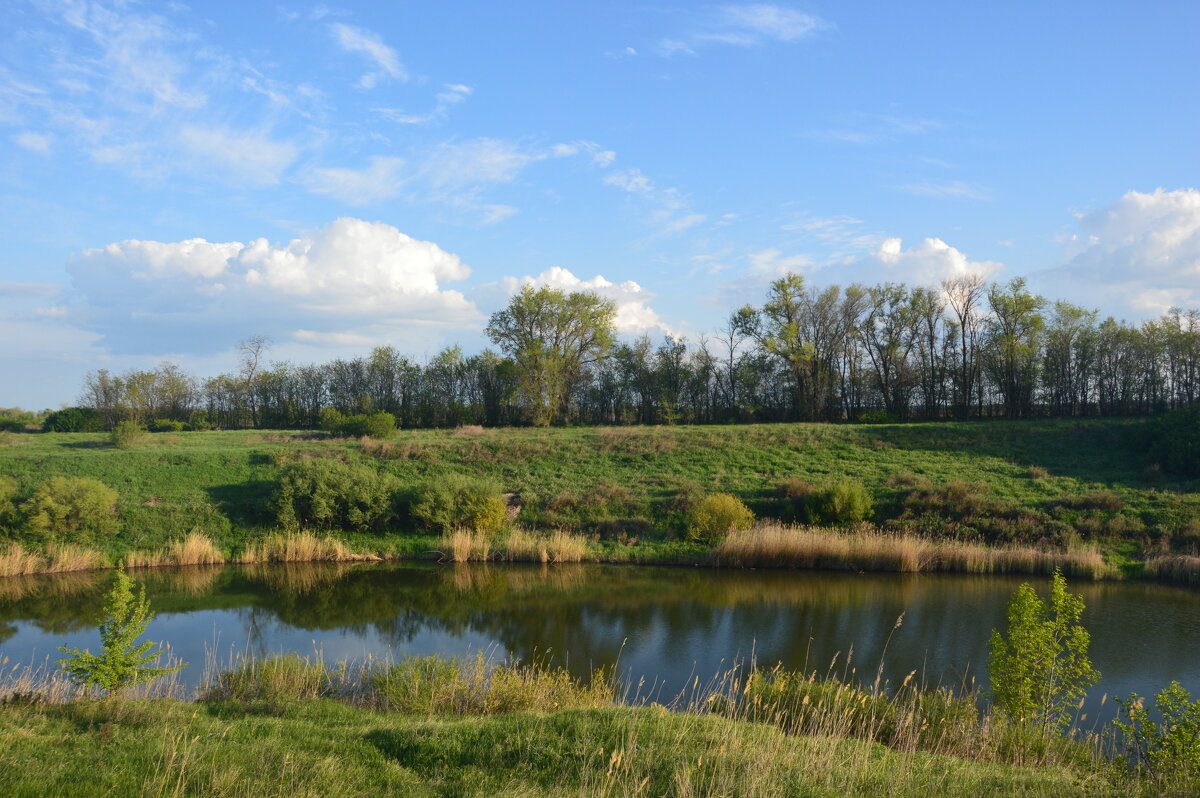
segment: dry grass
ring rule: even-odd
[[[317,561],[344,562],[375,560],[379,559],[377,555],[356,552],[349,548],[344,542],[330,538],[317,536],[307,531],[294,534],[277,535],[263,540],[256,544],[251,544],[237,557],[232,561],[244,563],[287,562],[313,562]]]
[[[1145,573],[1159,580],[1173,582],[1195,586],[1200,585],[1200,557],[1184,555],[1164,555],[1147,559],[1145,566]]]
[[[19,544],[12,544],[0,552],[0,576],[18,576],[39,573],[60,573],[98,569],[108,567],[107,559],[98,551],[74,544],[49,544],[44,554],[28,551]]]
[[[39,556],[26,550],[19,544],[11,544],[0,552],[0,576],[21,576],[41,572],[44,559]]]
[[[561,530],[556,530],[546,535],[537,534],[515,526],[502,542],[500,548],[500,560],[516,562],[565,563],[580,563],[587,557],[588,549],[586,538]]]
[[[732,565],[913,573],[931,571],[979,573],[1017,573],[1046,574],[1060,567],[1066,575],[1097,579],[1116,576],[1116,568],[1106,563],[1098,550],[1087,548],[1059,551],[1029,547],[995,547],[950,541],[937,541],[915,536],[885,533],[865,524],[847,531],[766,523],[744,531],[734,531],[717,546],[716,555],[720,564]]]
[[[193,531],[182,540],[172,542],[166,550],[154,552],[132,552],[124,559],[127,568],[139,568],[169,566],[182,566],[222,564],[226,561],[223,553],[207,535],[198,531]]]
[[[491,555],[491,541],[487,534],[461,528],[443,535],[439,544],[439,553],[451,562],[460,563],[489,560]]]
[[[64,704],[87,698],[95,697],[99,691],[95,688],[74,683],[58,666],[57,662],[49,657],[41,661],[27,664],[11,662],[8,657],[0,656],[0,704],[15,699],[32,703]],[[152,682],[127,688],[121,692],[121,697],[138,699],[151,698],[185,698],[185,693],[176,670]],[[167,666],[180,664],[178,658],[171,654],[169,646],[164,645],[158,662]]]

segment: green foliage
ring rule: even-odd
[[[870,493],[859,480],[843,479],[826,488],[809,505],[812,521],[830,524],[845,524],[866,521],[871,517],[873,510],[873,501]]]
[[[347,437],[367,437],[379,439],[388,437],[394,434],[396,430],[396,419],[391,413],[379,411],[368,414],[358,414],[345,417],[339,429],[340,434]]]
[[[1051,579],[1050,604],[1043,601],[1028,583],[1021,585],[1009,603],[1007,637],[994,629],[990,641],[989,674],[995,706],[1019,723],[1035,726],[1045,734],[1067,727],[1073,712],[1089,687],[1098,681],[1099,673],[1093,668],[1088,653],[1090,635],[1078,621],[1085,605],[1080,597],[1067,592],[1066,580],[1057,568]]]
[[[561,418],[568,406],[570,394],[588,364],[606,357],[614,342],[616,306],[614,302],[586,292],[569,293],[545,286],[537,289],[527,285],[511,299],[507,308],[492,315],[486,329],[489,338],[514,360],[519,378],[519,390],[535,424],[542,426],[553,424]]]
[[[1190,407],[1170,412],[1149,423],[1144,434],[1143,446],[1151,463],[1156,463],[1166,471],[1186,476],[1200,476],[1200,403]]]
[[[1157,782],[1188,783],[1200,787],[1200,699],[1192,700],[1190,692],[1174,681],[1155,697],[1154,714],[1150,712],[1137,694],[1132,694],[1127,700],[1117,699],[1126,720],[1117,719],[1114,724],[1124,735],[1132,765],[1138,772],[1146,772]],[[1154,721],[1153,714],[1161,720]]]
[[[172,419],[157,419],[148,424],[149,431],[156,433],[173,432],[181,432],[188,426],[183,421]]]
[[[469,528],[478,532],[489,533],[500,530],[507,522],[507,506],[499,485],[495,481],[454,474],[429,482],[420,488],[411,509],[413,517],[427,527],[444,533],[460,528]]]
[[[0,531],[15,531],[19,523],[19,514],[17,509],[16,500],[18,492],[18,483],[10,477],[0,475]]]
[[[346,416],[334,408],[326,407],[320,411],[320,428],[340,437],[358,437],[385,438],[391,436],[396,431],[396,417],[386,412],[363,413]]]
[[[176,672],[185,667],[187,663],[166,667],[156,667],[149,664],[158,660],[162,652],[154,650],[157,644],[151,641],[136,642],[153,618],[143,585],[135,595],[132,588],[132,581],[121,568],[115,573],[115,582],[107,596],[103,619],[99,627],[102,643],[101,654],[94,655],[88,650],[63,647],[58,649],[70,656],[59,661],[60,666],[72,680],[80,684],[98,686],[108,691],[109,695],[116,695],[128,687],[153,681],[164,675]]]
[[[710,540],[728,535],[731,532],[750,528],[754,520],[754,514],[741,500],[729,494],[722,493],[708,496],[696,504],[688,515],[687,530],[689,537],[696,540]]]
[[[131,420],[124,420],[117,423],[110,433],[110,442],[115,446],[123,449],[132,447],[136,443],[144,436],[145,430],[138,424]]]
[[[394,518],[393,504],[394,480],[367,465],[351,464],[325,459],[315,459],[288,464],[281,469],[271,505],[278,524],[288,529],[309,526],[331,529],[358,530],[381,529]]]
[[[93,408],[83,407],[72,407],[49,413],[44,420],[42,426],[43,430],[47,432],[99,432],[105,430],[105,422],[102,414]]]
[[[855,419],[858,423],[867,424],[889,424],[896,423],[898,420],[895,415],[886,411],[877,410],[875,411],[869,411],[859,414]]]
[[[80,542],[90,538],[115,534],[118,528],[117,512],[118,493],[98,480],[85,477],[52,477],[36,489],[32,496],[20,506],[26,530],[40,538],[59,538]]]

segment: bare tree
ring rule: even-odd
[[[982,274],[975,273],[957,276],[942,281],[941,286],[946,295],[947,300],[957,319],[960,338],[960,363],[955,375],[955,389],[954,402],[956,414],[961,418],[969,415],[973,391],[979,374],[978,341],[981,329],[979,309],[983,296],[983,289],[986,281]]]
[[[258,405],[255,384],[261,370],[262,361],[271,342],[267,336],[256,335],[240,342],[238,347],[241,358],[241,364],[240,373],[244,381],[246,393],[251,413],[252,426],[257,427],[259,422],[258,415]]]

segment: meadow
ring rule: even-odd
[[[717,542],[687,540],[682,519],[687,503],[712,492],[733,494],[769,524],[805,524],[795,511],[794,494],[849,479],[861,484],[874,502],[864,528],[825,532],[859,540],[905,537],[978,548],[1020,549],[1022,562],[1033,562],[1033,552],[1071,554],[1097,575],[1137,575],[1148,560],[1153,573],[1190,582],[1200,573],[1200,483],[1171,476],[1149,465],[1138,447],[1141,421],[1100,419],[863,425],[769,424],[726,426],[459,429],[400,431],[385,440],[338,438],[312,432],[217,431],[146,434],[126,449],[112,445],[106,435],[83,433],[0,433],[0,473],[16,480],[18,493],[27,493],[52,476],[96,478],[118,491],[119,527],[115,534],[60,543],[80,544],[111,562],[137,552],[142,564],[248,559],[304,559],[303,552],[269,553],[286,547],[269,507],[281,469],[292,463],[323,460],[362,465],[415,487],[462,474],[491,480],[505,491],[511,519],[536,535],[570,535],[570,559],[658,562],[714,562]],[[461,539],[458,544],[402,518],[385,529],[367,532],[309,528],[322,542],[325,560],[362,556],[476,559]],[[746,558],[749,545],[725,564],[838,567],[837,561],[766,551],[758,561]],[[165,558],[168,549],[180,550],[193,532],[197,559]],[[555,559],[544,547],[526,541],[524,559]],[[895,570],[884,557],[871,560],[878,569]],[[41,570],[54,570],[48,555]]]

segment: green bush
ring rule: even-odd
[[[319,427],[325,431],[337,434],[345,420],[345,416],[333,407],[325,407],[320,410],[319,417]]]
[[[18,491],[18,485],[15,480],[0,474],[0,531],[8,531],[15,530],[19,523],[19,517],[16,505],[16,498]]]
[[[0,432],[21,432],[25,431],[26,427],[25,423],[15,418],[4,417],[0,417]]]
[[[754,514],[741,500],[729,494],[715,494],[704,498],[689,513],[687,525],[688,537],[697,540],[709,540],[727,535],[732,531],[747,529],[753,524]]]
[[[118,497],[115,491],[98,480],[81,477],[52,477],[40,486],[20,508],[26,530],[41,538],[59,537],[79,542],[90,537],[114,534],[118,528],[116,508]]]
[[[880,410],[863,412],[857,416],[856,421],[863,424],[893,424],[899,420],[893,414]]]
[[[427,527],[446,533],[458,528],[470,528],[478,532],[491,533],[503,528],[507,522],[507,505],[499,485],[493,481],[460,475],[449,475],[426,484],[418,492],[411,509],[413,517]]]
[[[385,438],[391,436],[396,430],[396,419],[391,413],[379,411],[368,414],[359,414],[348,416],[343,419],[338,431],[342,435],[346,437],[356,437]]]
[[[822,491],[816,498],[808,503],[811,521],[829,524],[840,524],[855,523],[867,520],[872,516],[873,504],[871,494],[859,480],[843,479]]]
[[[184,430],[186,426],[184,422],[172,419],[156,419],[149,424],[149,431],[156,433],[173,432],[180,432]]]
[[[1155,697],[1155,713],[1161,720],[1156,722],[1140,697],[1134,693],[1126,700],[1116,699],[1127,722],[1118,719],[1113,723],[1124,735],[1131,767],[1146,772],[1157,782],[1175,784],[1200,782],[1200,700],[1193,701],[1190,692],[1174,681]]]
[[[380,529],[394,519],[393,502],[394,480],[365,465],[353,465],[330,460],[317,459],[291,463],[281,470],[272,503],[276,521],[285,528],[293,529],[303,526],[352,530]]]
[[[42,429],[48,432],[99,432],[104,430],[105,426],[104,418],[100,412],[92,408],[80,407],[73,407],[49,413],[43,422]]]
[[[141,439],[145,432],[143,428],[135,422],[130,420],[125,420],[118,423],[110,433],[110,441],[115,446],[123,449],[132,447],[137,442]]]
[[[1148,425],[1144,436],[1143,446],[1151,463],[1156,463],[1164,470],[1186,476],[1200,476],[1200,403],[1187,408],[1166,413]]]

